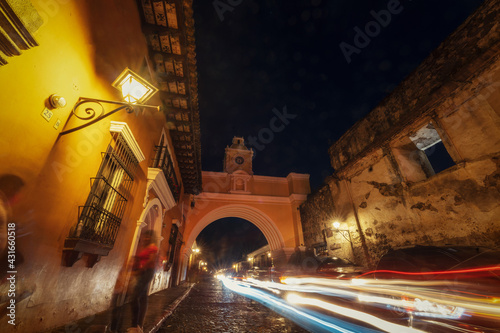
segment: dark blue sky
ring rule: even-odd
[[[210,263],[210,268],[221,268],[230,267],[232,263],[241,260],[243,256],[267,244],[267,242],[261,231],[253,224],[243,219],[235,218],[225,218],[216,221],[207,226],[197,238],[197,245],[201,250],[201,258]]]
[[[311,187],[313,191],[321,185],[325,177],[333,173],[327,150],[348,129],[377,105],[483,2],[482,0],[380,0],[375,1],[359,0],[293,0],[283,1],[225,0],[194,0],[201,134],[202,169],[206,171],[222,171],[224,148],[230,144],[233,136],[254,137],[256,154],[253,163],[254,174],[273,176],[285,176],[290,172],[307,173],[311,175]],[[229,219],[220,223],[216,222],[205,229],[198,238],[219,264],[226,261],[228,256],[253,251],[262,245],[263,234],[239,220]],[[254,239],[254,248],[246,244],[243,250],[241,237],[245,232],[234,235],[239,230],[247,231],[248,239]],[[277,113],[282,114],[286,107],[285,126],[278,120]],[[349,62],[339,46],[342,42],[349,55]],[[367,27],[369,34],[363,39],[358,30],[366,32]]]
[[[320,186],[326,176],[332,173],[327,150],[343,133],[378,104],[387,95],[484,1],[480,0],[387,0],[377,1],[325,0],[265,1],[243,0],[194,0],[194,16],[195,20],[202,146],[202,169],[208,171],[222,171],[224,149],[234,136],[256,137],[254,168],[254,174],[285,177],[289,172],[310,173],[312,190]],[[351,53],[349,64],[339,45],[343,42],[355,47],[356,28],[365,31],[368,23],[370,41],[359,39],[356,53]],[[289,115],[286,126],[271,126],[272,118],[285,107]],[[375,16],[379,16],[378,30]]]

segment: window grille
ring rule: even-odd
[[[133,183],[135,171],[138,164],[137,160],[120,133],[113,133],[113,139],[106,151],[102,155],[102,162],[96,177],[91,178],[91,190],[84,206],[79,206],[79,220],[76,228],[73,232],[73,237],[86,240],[112,248],[116,239],[118,232],[125,210],[127,201],[130,196],[131,188]]]
[[[162,169],[170,189],[176,201],[178,201],[180,196],[180,188],[178,180],[175,171],[173,162],[171,156],[169,152],[168,147],[164,141],[164,137],[163,135],[158,146],[155,146],[155,156],[151,168],[157,168]]]

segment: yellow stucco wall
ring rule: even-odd
[[[147,51],[146,42],[141,30],[136,2],[132,0],[116,1],[54,1],[32,2],[45,22],[34,35],[40,46],[24,51],[21,56],[9,58],[9,63],[0,69],[0,98],[2,105],[0,112],[0,175],[13,174],[20,177],[25,183],[20,201],[13,206],[12,220],[18,224],[17,248],[19,261],[18,286],[17,294],[24,297],[17,301],[16,320],[17,333],[41,331],[106,309],[119,271],[129,254],[138,220],[142,213],[147,181],[147,169],[165,122],[164,114],[153,110],[146,110],[137,116],[122,111],[83,130],[59,137],[74,104],[80,97],[119,100],[119,92],[110,85],[126,66],[152,81],[144,62]],[[146,158],[139,166],[129,202],[113,250],[92,268],[85,267],[85,260],[79,260],[71,267],[64,267],[61,262],[64,241],[77,221],[79,205],[84,205],[90,189],[90,178],[95,176],[101,161],[101,155],[111,140],[109,130],[111,121],[119,121],[127,123]],[[51,110],[53,115],[49,122],[40,115],[47,104],[47,98],[56,92],[67,100],[67,107]],[[172,219],[180,217],[179,209],[175,208],[166,213],[163,237],[168,241]],[[165,255],[169,246],[162,243],[160,254]],[[149,103],[159,105],[159,97],[154,97]],[[53,127],[58,119],[62,122],[58,130]],[[171,274],[158,272],[166,278]]]

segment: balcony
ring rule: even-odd
[[[155,146],[155,156],[151,164],[150,168],[161,169],[166,180],[169,188],[174,198],[175,202],[178,202],[180,197],[180,191],[181,187],[178,180],[177,176],[175,172],[174,165],[169,151],[167,146]]]

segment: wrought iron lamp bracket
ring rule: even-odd
[[[340,233],[344,239],[345,239],[349,242],[352,243],[350,232],[349,230],[335,229],[337,230],[333,230],[336,231],[338,233]]]
[[[127,113],[131,113],[140,108],[153,108],[159,111],[161,107],[152,105],[138,104],[134,104],[126,102],[115,101],[81,97],[79,99],[73,108],[69,116],[63,131],[58,135],[62,136],[79,130],[89,126],[121,110],[125,109]],[[72,116],[87,122],[81,125],[68,129],[65,128]],[[114,109],[106,112],[103,104],[108,104],[118,106]]]

